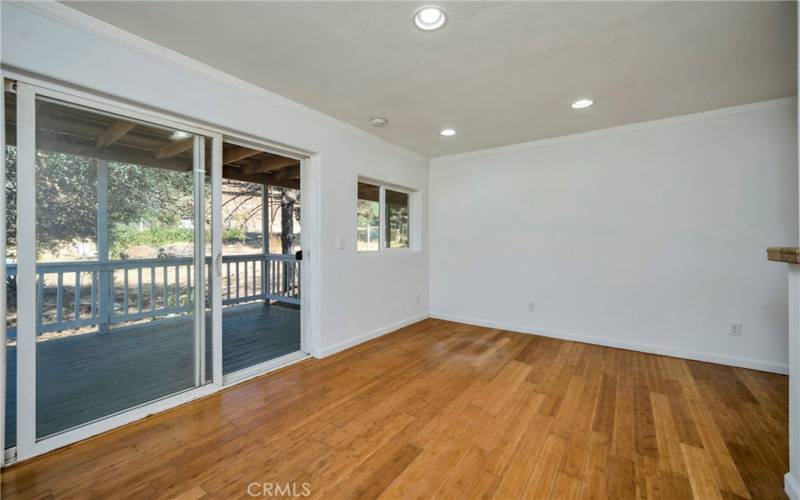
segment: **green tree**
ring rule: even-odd
[[[97,222],[97,163],[94,159],[59,153],[38,152],[36,168],[36,222],[37,248],[52,250],[76,240],[96,240]],[[131,224],[144,222],[151,226],[175,226],[182,219],[192,217],[192,174],[108,161],[108,211],[111,242],[126,232]],[[7,171],[6,179],[7,211],[7,245],[16,248],[17,221],[16,204],[16,147],[6,147]]]

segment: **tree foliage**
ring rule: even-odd
[[[6,177],[5,181],[6,209],[6,240],[7,256],[15,257],[16,251],[16,242],[17,238],[16,221],[17,192],[16,185],[16,163],[17,151],[15,147],[6,147]]]
[[[36,224],[37,248],[41,250],[53,250],[77,240],[96,241],[97,225],[97,160],[59,153],[38,152],[36,162]],[[192,175],[187,173],[108,161],[108,220],[111,243],[125,232],[131,224],[145,223],[149,226],[176,226],[180,220],[192,217]],[[7,204],[7,239],[9,247],[15,247],[17,230],[16,175],[16,148],[8,147],[6,152],[7,166],[6,186]]]
[[[378,226],[379,222],[379,203],[375,201],[359,199],[357,209],[357,223],[358,227]]]
[[[177,231],[181,219],[193,219],[192,173],[174,171],[116,162],[107,162],[108,176],[108,205],[109,243],[114,256],[129,245],[138,244],[160,243],[163,239],[192,233],[186,230]],[[36,177],[36,225],[37,248],[41,250],[57,250],[76,241],[97,241],[97,160],[61,153],[37,152]],[[6,150],[6,204],[7,244],[10,256],[15,257],[17,226],[17,149],[10,145]],[[284,188],[271,188],[268,192],[273,221],[280,211],[284,225],[282,239],[286,244],[293,236],[291,220],[300,221],[300,190]],[[234,210],[261,195],[261,186],[256,184],[224,180],[237,183],[234,195],[227,198],[226,203],[234,204]],[[261,203],[238,221],[228,220],[222,222],[229,230],[238,222],[242,229],[251,218],[261,216]],[[205,186],[207,204],[211,200],[210,184]],[[140,224],[146,226],[145,234],[136,229]]]

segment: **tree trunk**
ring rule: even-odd
[[[288,193],[286,189],[281,189],[281,240],[282,254],[291,254],[293,246],[293,226],[294,198]],[[289,282],[288,269],[290,263],[284,262],[280,264],[283,266],[282,279],[283,290],[288,292]]]
[[[292,253],[293,243],[293,223],[294,205],[295,201],[293,197],[287,193],[287,189],[281,189],[281,238],[282,254],[288,254]]]

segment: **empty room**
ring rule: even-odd
[[[773,1],[528,1],[39,1],[0,1],[1,122],[0,237],[0,313],[0,499],[230,499],[234,498],[399,499],[800,499],[800,211],[797,2]]]

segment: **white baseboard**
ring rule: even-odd
[[[361,335],[336,344],[326,348],[316,349],[310,354],[316,358],[323,358],[381,336],[430,317],[427,313],[408,318],[371,331]]]
[[[785,482],[785,492],[790,500],[800,500],[800,485],[789,472],[784,475]]]
[[[713,363],[787,375],[789,372],[788,365],[747,358],[733,357],[709,353],[620,340],[583,334],[559,331],[478,319],[469,317],[432,312],[429,317],[433,318],[522,333],[539,335],[547,337],[580,342],[655,354]]]

